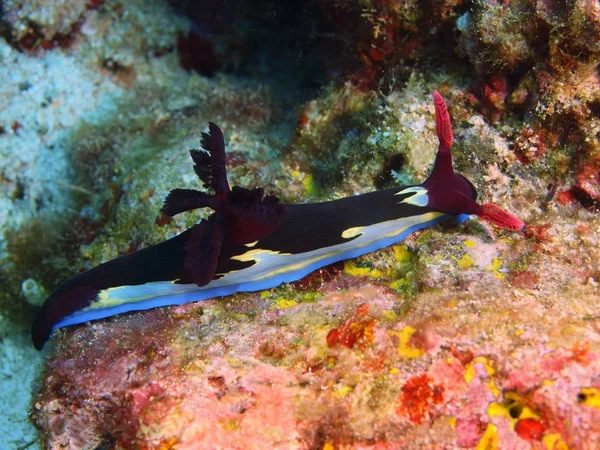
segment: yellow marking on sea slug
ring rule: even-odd
[[[284,273],[291,272],[307,267],[318,261],[328,258],[341,252],[336,246],[332,246],[333,251],[326,253],[317,255],[312,258],[308,258],[295,264],[285,265],[280,268],[267,273],[259,277],[254,278],[254,280],[260,280]],[[373,242],[396,236],[404,232],[412,226],[421,223],[430,221],[444,214],[442,213],[431,212],[418,216],[411,216],[409,225],[394,230],[384,235],[377,235],[376,239],[370,240],[354,246],[354,248],[361,248],[371,245]],[[273,255],[290,256],[290,253],[282,253],[275,251],[260,249],[254,249],[243,254],[230,258],[244,262],[249,261],[255,261],[260,262],[262,255]],[[407,218],[383,222],[376,225],[379,225],[406,222]],[[354,229],[366,229],[370,227],[357,227]]]
[[[156,297],[156,292],[151,291],[146,294],[134,297],[119,298],[119,291],[122,289],[127,289],[131,286],[120,286],[103,290],[99,293],[98,300],[93,303],[81,311],[117,306],[126,303],[132,303],[139,302]],[[374,241],[388,238],[396,236],[404,232],[412,226],[421,223],[430,221],[444,214],[442,213],[430,212],[419,216],[413,216],[381,223],[376,225],[386,225],[393,226],[394,222],[400,224],[405,221],[405,226],[396,229],[384,235],[378,234],[376,239],[363,242],[354,248],[360,248],[370,245]],[[280,274],[295,271],[307,267],[319,261],[340,253],[336,246],[332,246],[332,251],[322,254],[300,261],[295,264],[286,265],[253,279],[253,281],[261,280],[267,278]],[[292,256],[292,253],[282,253],[278,251],[267,250],[258,248],[250,250],[240,255],[234,256],[230,259],[244,262],[254,261],[259,264],[264,256]],[[357,227],[349,230],[357,230],[356,233],[361,233],[370,227]],[[235,271],[231,271],[224,275],[229,275]],[[177,286],[186,286],[184,285],[174,285]]]
[[[271,277],[275,275],[298,270],[308,266],[316,262],[334,255],[339,253],[339,251],[333,251],[322,255],[319,255],[313,258],[302,261],[295,264],[284,266],[279,269],[274,270],[263,275],[259,277],[254,278],[254,280],[260,280]],[[264,251],[270,254],[281,255],[292,255],[288,253],[283,253],[268,251]],[[260,263],[260,258],[252,258],[248,260],[255,260]]]
[[[291,255],[291,253],[282,253],[278,251],[267,250],[258,248],[260,249],[254,249],[246,252],[240,255],[237,255],[230,258],[231,260],[235,260],[239,261],[244,262],[256,261],[258,264],[261,260],[261,256],[270,255]]]
[[[395,231],[383,236],[379,236],[378,240],[382,238],[392,237],[402,233],[411,226],[414,225],[432,220],[444,214],[442,213],[430,212],[419,216],[412,216],[390,221],[377,224],[375,225],[380,225],[388,223],[404,221],[408,219],[420,219],[414,221],[410,226],[401,228]],[[374,225],[362,227],[355,227],[349,228],[343,231],[341,235],[344,239],[352,238],[365,233],[363,232]],[[371,243],[370,242],[369,242],[361,246],[365,246]]]
[[[126,303],[140,302],[148,299],[156,297],[155,293],[150,292],[145,295],[141,295],[137,297],[118,298],[118,292],[121,287],[116,287],[100,291],[97,300],[81,311],[86,311],[96,309],[117,306]]]
[[[354,238],[362,234],[363,234],[363,229],[366,227],[355,227],[344,230],[341,235],[343,239],[349,239]]]
[[[253,247],[260,241],[256,240],[256,241],[250,243],[244,244],[246,247]]]

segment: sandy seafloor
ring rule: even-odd
[[[468,69],[442,66],[433,73],[422,73],[405,54],[381,45],[380,31],[359,58],[366,67],[352,67],[353,77],[337,69],[317,88],[289,79],[285,70],[268,80],[273,54],[254,50],[255,71],[239,54],[209,76],[181,68],[176,39],[198,26],[160,1],[92,2],[55,0],[48,3],[5,1],[0,47],[0,449],[42,448],[29,416],[33,391],[38,392],[37,419],[51,449],[70,441],[72,449],[102,446],[101,432],[114,432],[114,424],[73,433],[76,424],[107,418],[104,409],[77,417],[81,404],[61,403],[55,378],[41,379],[45,362],[50,358],[49,374],[75,380],[61,400],[76,395],[79,383],[89,389],[89,400],[101,403],[103,392],[94,391],[92,380],[115,381],[115,373],[94,373],[94,363],[75,350],[90,342],[89,354],[101,359],[97,345],[107,345],[144,385],[134,387],[134,409],[146,426],[136,437],[159,448],[173,448],[203,437],[222,449],[240,440],[280,448],[392,448],[404,439],[401,432],[385,434],[388,421],[421,448],[598,448],[580,436],[583,429],[599,440],[600,375],[593,373],[600,357],[598,162],[598,149],[584,153],[577,139],[598,146],[598,61],[572,69],[570,84],[540,70],[536,82],[553,95],[539,96],[537,106],[519,102],[520,89],[534,91],[531,78],[503,93],[472,52],[494,49],[494,43],[464,31],[468,21],[495,29],[483,13],[450,13]],[[41,353],[31,347],[28,324],[50,288],[80,270],[177,234],[199,217],[179,217],[166,226],[157,224],[158,210],[169,188],[196,186],[186,150],[196,147],[207,120],[219,121],[225,132],[232,184],[266,186],[289,202],[325,200],[372,190],[378,182],[414,182],[427,176],[436,146],[430,91],[440,89],[448,101],[458,145],[454,149],[458,167],[475,183],[485,201],[494,201],[532,225],[525,234],[498,233],[474,219],[455,231],[438,228],[414,236],[403,245],[351,263],[310,287],[286,287],[198,307],[175,308],[166,320],[163,311],[128,316],[67,331]],[[221,427],[213,442],[191,424],[187,436],[173,423],[193,419],[194,409],[221,408],[212,426]],[[385,59],[406,66],[403,80],[366,88]],[[364,2],[362,16],[369,27],[393,33],[388,15],[378,16],[371,2]],[[231,416],[260,402],[265,404],[244,417],[252,424],[270,423],[265,433],[244,434],[243,420]],[[147,401],[155,388],[162,393],[172,387],[168,413]],[[598,12],[590,2],[575,3],[598,35]],[[501,56],[520,65],[528,50],[512,38],[514,54]],[[146,328],[156,330],[156,348],[131,331]],[[348,334],[344,346],[325,340],[332,328]],[[74,407],[65,430],[55,424],[61,408]],[[120,402],[126,382],[121,380],[106,395]],[[398,149],[406,164],[381,170]],[[529,127],[532,113],[558,118]],[[528,416],[512,414],[506,399],[519,403]],[[467,86],[481,82],[493,90],[480,95]],[[564,120],[577,130],[563,139]],[[437,400],[443,389],[447,396],[446,410]],[[282,410],[279,417],[268,416],[268,406]],[[128,353],[125,347],[139,338],[140,346]],[[449,8],[461,8],[461,2],[446,2]],[[503,119],[505,105],[515,113]],[[518,362],[525,361],[532,369],[523,371]],[[165,372],[177,380],[169,387]],[[409,13],[395,12],[410,22]],[[218,390],[219,401],[207,394]]]

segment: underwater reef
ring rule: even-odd
[[[219,448],[328,449],[463,448],[486,449],[595,449],[600,436],[600,5],[595,1],[554,2],[541,0],[481,1],[225,1],[7,0],[0,2],[0,360],[1,434],[10,448],[85,449],[200,449]],[[454,169],[473,183],[481,203],[494,202],[527,223],[522,232],[501,231],[474,217],[455,228],[440,225],[413,233],[403,243],[320,269],[302,280],[267,290],[125,314],[57,330],[41,355],[32,348],[27,334],[36,309],[59,284],[77,273],[175,236],[207,216],[204,211],[167,218],[159,210],[171,188],[199,188],[187,150],[197,148],[207,122],[217,123],[224,132],[230,185],[265,188],[286,203],[320,202],[426,180],[438,147],[431,94],[436,89],[445,97],[454,128]]]

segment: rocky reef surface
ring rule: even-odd
[[[588,0],[560,3],[535,0],[418,2],[414,1],[227,2],[147,1],[0,1],[0,223],[0,398],[7,409],[0,419],[0,433],[11,448],[92,449],[310,448],[329,449],[362,448],[595,449],[600,439],[600,73],[600,6]],[[457,228],[434,227],[415,234],[400,245],[323,269],[298,282],[261,292],[118,316],[57,331],[41,357],[29,347],[27,332],[35,309],[59,283],[79,271],[174,236],[196,222],[203,213],[163,220],[159,208],[171,188],[198,188],[186,150],[197,147],[200,133],[210,119],[225,131],[230,184],[265,187],[287,203],[319,201],[425,180],[437,148],[430,93],[437,88],[447,100],[454,127],[455,169],[474,183],[482,202],[495,202],[528,223],[521,233],[496,232],[473,218]]]

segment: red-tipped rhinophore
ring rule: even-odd
[[[428,206],[433,209],[450,214],[474,214],[498,227],[513,231],[521,230],[526,225],[521,220],[496,205],[489,203],[481,205],[476,202],[477,193],[471,183],[463,177],[454,173],[450,148],[453,144],[453,135],[450,118],[446,104],[440,93],[434,90],[433,95],[435,107],[436,123],[436,131],[439,141],[439,146],[434,167],[428,179],[421,185],[428,190]]]
[[[453,134],[449,115],[446,104],[440,93],[436,90],[434,90],[433,95],[435,107],[436,125],[436,132],[440,142],[440,150],[449,150],[453,144]]]

